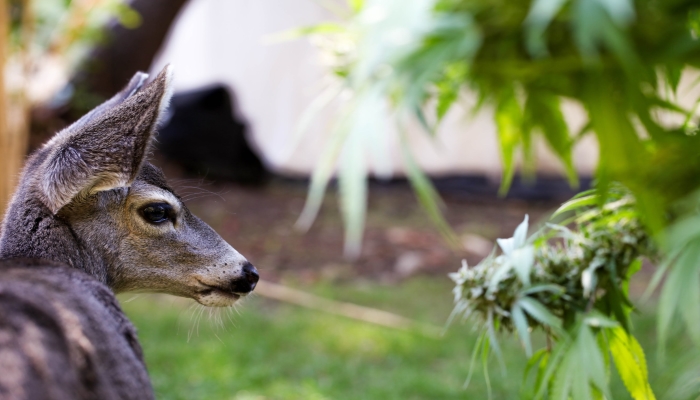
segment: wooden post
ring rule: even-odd
[[[2,2],[0,9],[0,216],[2,216],[9,201],[14,183],[14,172],[10,166],[12,162],[13,155],[11,153],[11,141],[9,136],[8,127],[7,92],[5,86],[5,68],[7,60],[8,52],[9,26],[8,22],[9,2]]]
[[[0,8],[0,217],[1,219],[14,191],[27,150],[28,136],[28,108],[24,93],[18,93],[10,94],[5,84],[5,76],[9,53],[9,2],[2,1]],[[25,1],[23,7],[29,7],[29,1]]]

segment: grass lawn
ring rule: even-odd
[[[457,324],[449,328],[443,338],[430,338],[417,333],[395,330],[254,297],[238,307],[239,313],[220,310],[212,314],[188,301],[166,296],[147,295],[126,302],[131,296],[121,296],[123,307],[137,327],[157,396],[162,399],[487,399],[488,395],[483,372],[477,365],[469,388],[463,388],[469,369],[469,357],[477,335],[468,324]],[[443,325],[451,309],[451,286],[446,279],[416,278],[395,286],[386,286],[370,283],[335,285],[324,284],[305,289],[321,296],[378,308],[429,323]],[[657,361],[654,316],[643,312],[635,320],[635,329],[647,353],[652,385],[658,399],[697,398],[696,390],[700,373],[700,352],[684,340],[676,340],[668,347],[664,365]],[[495,361],[489,371],[493,399],[517,399],[526,360],[515,338],[503,337],[501,342],[506,360],[507,374],[503,375]],[[613,399],[630,399],[617,377],[613,375]],[[678,378],[689,385],[671,393],[669,389]]]

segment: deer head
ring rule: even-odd
[[[123,91],[96,108],[72,125],[57,134],[29,159],[21,177],[19,186],[7,211],[0,240],[0,257],[32,257],[60,261],[84,270],[109,286],[116,292],[131,291],[161,292],[191,298],[206,306],[228,306],[253,290],[258,280],[258,273],[250,263],[206,224],[191,213],[179,197],[168,185],[161,171],[146,161],[156,128],[172,95],[172,69],[167,67],[151,82],[146,84],[147,74],[137,73]]]

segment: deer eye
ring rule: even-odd
[[[153,203],[147,205],[141,209],[141,213],[144,219],[150,223],[159,224],[171,219],[172,219],[174,213],[172,206],[166,203]]]

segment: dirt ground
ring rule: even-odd
[[[496,237],[510,237],[526,213],[534,223],[545,217],[559,204],[555,202],[529,202],[492,198],[476,199],[447,194],[443,196],[446,218],[462,242],[464,249],[451,249],[418,204],[410,187],[403,182],[375,183],[371,185],[367,223],[360,257],[354,261],[343,257],[343,230],[335,192],[332,188],[326,197],[321,212],[310,230],[305,233],[295,230],[294,225],[304,205],[308,185],[305,181],[276,178],[263,187],[253,188],[222,182],[208,182],[197,179],[182,179],[178,168],[157,160],[175,188],[193,212],[208,223],[239,251],[256,265],[265,279],[301,284],[310,284],[322,280],[336,282],[361,279],[378,280],[385,283],[393,283],[417,274],[443,275],[458,269],[463,258],[471,265],[475,264],[490,252]]]

